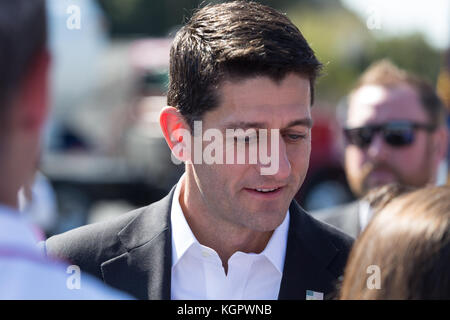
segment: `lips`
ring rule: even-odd
[[[260,192],[272,192],[280,188],[278,187],[274,187],[276,188],[260,188],[252,189],[257,191]]]
[[[396,181],[396,176],[391,172],[387,170],[378,170],[371,172],[366,179],[366,183],[367,183],[369,187],[374,187],[383,185]]]
[[[263,186],[265,187],[247,188],[243,189],[248,192],[248,193],[261,199],[273,199],[279,196],[281,193],[284,187],[280,186]]]

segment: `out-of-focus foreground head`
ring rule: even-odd
[[[44,124],[47,108],[47,75],[49,59],[46,47],[46,13],[44,0],[1,0],[0,5],[0,174],[2,178],[0,184],[0,203],[17,207],[17,192],[21,185],[30,179],[35,170],[39,152],[40,133]]]
[[[450,299],[450,186],[432,186],[412,191],[412,188],[390,185],[375,190],[368,194],[367,200],[371,202],[375,212],[374,218],[356,241],[352,250],[345,270],[344,279],[341,290],[341,299]]]
[[[436,182],[437,170],[441,161],[446,157],[447,141],[447,131],[445,125],[445,108],[433,88],[427,81],[400,69],[387,60],[383,60],[373,64],[361,77],[355,89],[350,93],[346,110],[345,129],[346,144],[345,151],[345,169],[350,186],[355,195],[359,197],[363,196],[372,188],[391,183],[397,183],[417,187],[421,187]]]

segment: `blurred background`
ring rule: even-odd
[[[194,9],[203,4],[217,1],[179,0],[48,0],[48,10],[50,41],[49,46],[53,57],[51,114],[44,141],[39,173],[33,183],[33,193],[36,200],[31,213],[48,236],[86,224],[106,219],[158,200],[164,196],[178,180],[185,168],[174,165],[158,124],[158,112],[166,103],[165,95],[167,90],[169,51],[172,37]],[[352,200],[342,167],[342,141],[335,113],[336,107],[364,69],[376,60],[387,57],[399,66],[426,77],[437,89],[448,106],[450,102],[450,2],[446,0],[413,1],[401,0],[358,1],[354,0],[276,0],[262,2],[285,12],[299,28],[325,66],[323,75],[318,81],[313,115],[315,123],[312,134],[312,151],[309,173],[296,198],[308,210],[323,208]]]

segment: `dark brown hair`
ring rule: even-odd
[[[340,295],[342,299],[450,299],[450,186],[432,186],[414,191],[393,189],[382,197],[376,198],[378,202],[375,206],[375,216],[354,244],[346,267]],[[367,268],[373,265],[378,266],[380,271],[380,288],[369,289],[367,285],[368,276]],[[398,196],[399,192],[407,192]]]
[[[402,85],[407,85],[415,90],[426,113],[427,114],[432,125],[437,126],[444,124],[445,120],[445,109],[443,104],[436,92],[428,81],[413,74],[399,68],[390,61],[386,59],[383,59],[372,64],[361,76],[358,81],[356,87],[351,91],[353,92],[362,87],[368,85],[379,85],[388,88],[393,88]]]
[[[185,26],[177,33],[172,46],[170,56],[170,81],[168,95],[168,105],[177,107],[192,128],[193,121],[200,119],[205,112],[217,107],[220,98],[217,91],[220,84],[227,79],[243,79],[255,76],[268,76],[275,81],[281,81],[287,73],[295,72],[309,79],[311,91],[311,104],[313,103],[314,89],[314,82],[320,70],[321,66],[307,42],[298,29],[285,15],[267,6],[253,2],[245,1],[234,1],[225,3],[205,6],[196,12]]]
[[[13,1],[0,1],[0,118],[2,118],[9,105],[10,100],[21,83],[35,57],[45,49],[47,40],[45,0],[15,0]]]

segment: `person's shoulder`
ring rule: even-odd
[[[37,300],[128,300],[133,298],[127,294],[123,293],[104,284],[99,280],[87,274],[81,274],[81,270],[76,270],[62,263],[44,259],[40,260],[12,259],[2,263],[2,268],[6,271],[2,276],[0,273],[0,283],[7,285],[0,289],[0,300],[30,300],[28,299]],[[9,290],[6,288],[14,288],[14,290]]]
[[[314,225],[318,234],[328,238],[331,241],[340,248],[346,249],[351,247],[355,239],[350,235],[346,233],[342,230],[320,219],[315,216],[305,212],[305,214],[311,222],[312,225]]]
[[[317,231],[322,235],[328,238],[333,244],[337,246],[338,249],[342,249],[346,251],[349,251],[354,242],[354,238],[350,235],[346,233],[342,230],[328,223],[318,219],[314,216],[307,213],[306,214],[314,225],[317,227]]]
[[[334,226],[320,220],[308,213],[296,204],[296,212],[301,225],[299,232],[306,241],[317,244],[331,244],[338,252],[343,253],[346,258],[352,246],[354,241],[353,237]]]
[[[61,249],[69,249],[74,246],[94,242],[99,244],[98,241],[115,235],[131,221],[137,216],[144,211],[148,207],[144,207],[123,214],[112,219],[82,226],[51,237],[46,242],[46,248],[48,253],[53,249],[61,246]],[[99,242],[104,244],[104,240]]]
[[[47,256],[82,266],[82,268],[96,275],[98,271],[98,263],[111,257],[119,255],[126,251],[121,246],[118,236],[119,232],[146,210],[147,207],[143,207],[123,214],[111,220],[100,222],[79,227],[61,234],[55,235],[46,240],[41,246]]]
[[[315,258],[315,262],[311,261],[310,263],[314,263],[317,268],[325,268],[333,278],[338,282],[343,273],[349,255],[354,242],[354,238],[333,226],[318,220],[304,210],[294,201],[290,208],[291,215],[291,219],[294,219],[292,226],[294,228],[290,232],[296,236],[290,241],[298,241],[303,249],[308,251],[311,256]]]

